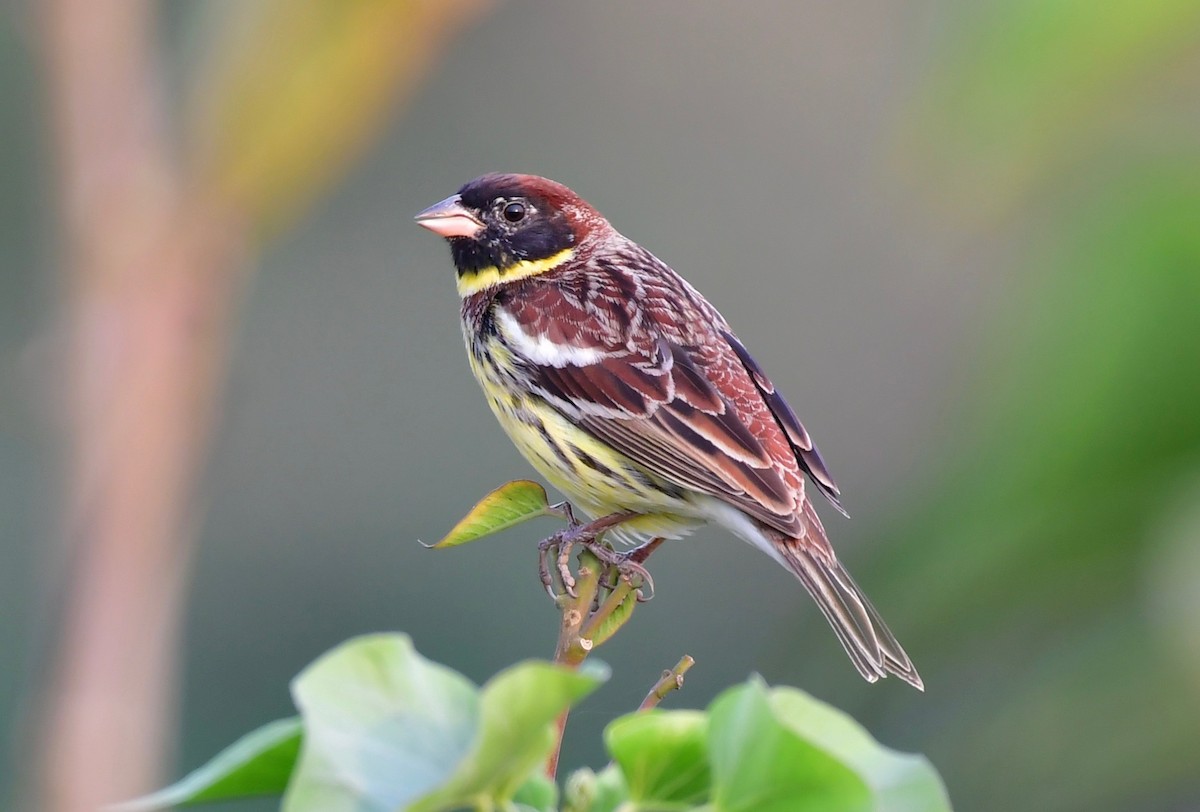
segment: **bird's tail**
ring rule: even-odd
[[[795,539],[771,528],[761,527],[762,532],[770,539],[780,561],[799,579],[818,605],[861,675],[871,683],[891,673],[923,692],[923,682],[905,651],[888,628],[875,608],[833,554],[826,541],[818,519],[810,509],[804,512],[817,523],[808,529],[810,538]],[[819,543],[813,544],[813,535],[819,535]]]

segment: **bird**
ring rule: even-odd
[[[815,444],[791,407],[719,312],[688,282],[648,250],[616,230],[605,217],[565,185],[531,174],[487,173],[467,182],[458,192],[415,215],[416,223],[447,240],[455,268],[463,332],[471,368],[495,416],[522,455],[575,506],[591,517],[628,514],[610,533],[636,549],[681,537],[708,523],[718,525],[769,555],[799,580],[820,608],[860,675],[870,682],[892,675],[922,691],[923,683],[905,650],[836,556],[805,485],[810,485],[843,514],[840,491]]]

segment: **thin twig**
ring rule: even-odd
[[[694,659],[688,655],[684,655],[673,669],[663,672],[662,676],[655,684],[639,706],[638,711],[646,711],[655,707],[671,692],[682,688],[684,681],[684,675],[694,664]]]
[[[553,662],[576,670],[583,662],[592,648],[592,641],[582,637],[580,633],[599,590],[602,568],[599,561],[589,552],[584,549],[579,556],[580,563],[575,586],[575,598],[563,593],[558,599],[562,620]],[[569,710],[564,710],[558,718],[555,744],[546,764],[545,772],[552,781],[556,777],[561,746]]]
[[[575,597],[564,594],[558,599],[562,618],[554,662],[576,669],[583,661],[592,648],[591,642],[581,636],[581,631],[588,618],[593,603],[600,587],[601,564],[586,550],[581,555],[575,587]]]
[[[638,561],[637,572],[622,574],[618,564],[605,565],[593,550],[583,546],[578,558],[579,564],[573,587],[573,594],[566,589],[571,574],[558,567],[565,590],[555,598],[562,616],[554,662],[577,670],[591,651],[611,638],[629,619],[640,598],[640,587],[650,579]],[[578,525],[567,502],[552,508],[567,520],[572,529],[588,531],[589,539],[599,543],[604,531],[628,519],[631,514],[622,511],[594,520],[586,525]],[[558,719],[556,740],[545,767],[546,774],[552,781],[556,778],[561,746],[569,711],[563,711]],[[549,580],[544,558],[539,558],[539,568],[544,583]],[[692,664],[691,658],[675,667],[680,677]],[[570,544],[572,539],[558,536],[560,544]],[[615,586],[608,586],[610,576],[616,578]],[[546,551],[547,540],[539,549]]]

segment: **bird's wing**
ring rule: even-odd
[[[840,491],[813,441],[793,410],[737,337],[728,331],[722,331],[722,336],[740,360],[779,425],[784,431],[802,468],[832,505],[844,515],[848,515],[840,500]]]
[[[575,296],[560,286],[538,285],[537,289],[499,306],[497,322],[501,334],[523,364],[536,391],[582,428],[655,474],[671,482],[714,496],[794,538],[805,535],[803,475],[806,470],[823,491],[837,493],[824,465],[799,421],[733,335],[712,322],[716,312],[687,295],[671,297],[676,308],[684,308],[668,320],[653,320],[637,309],[617,310],[619,297],[609,299],[609,311],[586,305],[584,291]],[[676,324],[687,325],[682,331],[669,329]],[[696,295],[688,288],[677,293]]]

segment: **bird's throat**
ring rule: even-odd
[[[501,267],[493,265],[469,270],[460,269],[457,281],[457,290],[462,299],[493,287],[545,273],[558,267],[571,259],[574,255],[574,248],[568,248],[544,259],[532,260],[523,260]]]

